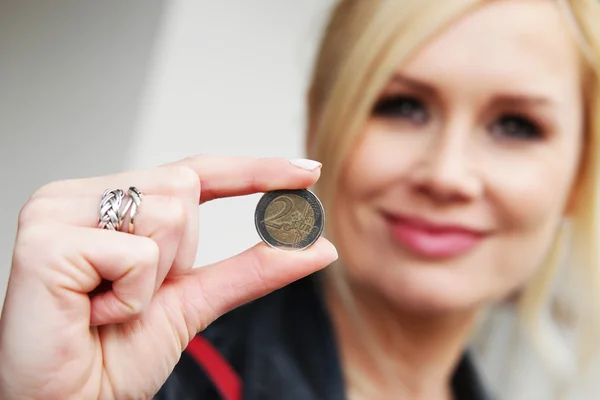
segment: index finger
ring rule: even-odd
[[[309,187],[317,181],[320,175],[321,164],[315,161],[302,159],[234,157],[227,157],[204,155],[198,155],[148,170],[138,170],[103,176],[84,179],[74,179],[55,182],[39,190],[36,195],[69,195],[73,196],[90,195],[101,195],[105,189],[114,188],[126,189],[131,186],[136,186],[145,194],[176,196],[194,194],[199,204],[216,198],[238,196],[279,189],[299,189]]]
[[[300,189],[308,187],[315,183],[320,176],[321,164],[316,161],[304,159],[264,158],[238,157],[223,157],[202,155],[187,158],[169,165],[176,165],[185,166],[195,171],[200,178],[200,204],[218,198],[238,196],[280,189]]]

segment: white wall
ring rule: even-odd
[[[163,32],[157,46],[156,62],[148,86],[138,131],[133,141],[130,165],[148,166],[198,153],[237,155],[298,157],[303,155],[305,91],[313,54],[313,48],[321,33],[321,26],[329,1],[319,0],[288,1],[276,0],[219,0],[172,2],[168,10]],[[235,254],[259,241],[252,221],[258,194],[242,198],[224,199],[202,205],[200,213],[201,230],[198,263],[203,265]]]
[[[42,1],[26,0],[1,0],[0,5],[0,172],[4,189],[0,202],[0,215],[3,225],[0,235],[0,299],[4,297],[19,209],[34,189],[49,181],[72,177],[83,177],[154,165],[198,153],[293,157],[302,155],[303,113],[304,91],[313,48],[328,0],[191,0],[187,1],[139,0],[125,2],[114,0],[100,2],[69,0]],[[255,196],[219,201],[201,207],[201,243],[198,262],[202,264],[234,254],[259,241],[252,224]]]

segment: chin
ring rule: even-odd
[[[474,311],[491,301],[484,290],[485,285],[479,284],[470,278],[455,270],[435,267],[418,267],[411,270],[406,270],[390,267],[387,273],[380,274],[372,284],[377,292],[381,293],[392,306],[403,312],[435,315],[444,314],[451,314],[459,312]]]

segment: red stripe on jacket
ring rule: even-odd
[[[211,343],[200,335],[196,335],[188,345],[185,351],[193,357],[198,364],[203,368],[223,398],[223,400],[241,400],[242,396],[242,383],[240,378],[229,363]]]

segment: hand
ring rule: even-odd
[[[236,256],[202,268],[192,269],[198,245],[198,205],[213,199],[285,188],[294,189],[308,187],[318,179],[321,169],[306,170],[281,159],[228,158],[197,156],[154,169],[88,179],[54,182],[38,190],[25,205],[21,212],[6,298],[0,323],[0,399],[149,399],[161,388],[192,337],[225,312],[325,267],[338,257],[334,247],[322,237],[312,248],[299,252],[287,252],[273,249],[261,243]],[[97,228],[100,197],[105,189],[126,188],[136,186],[144,193],[135,224],[135,234]],[[103,280],[113,282],[110,290],[91,296]]]

